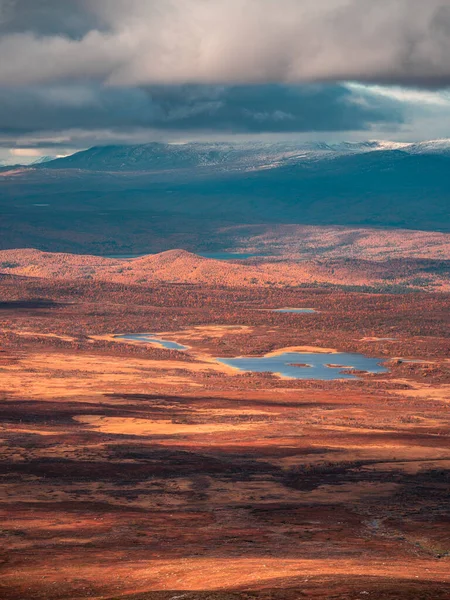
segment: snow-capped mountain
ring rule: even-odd
[[[412,154],[443,154],[447,155],[450,154],[450,139],[441,139],[439,140],[426,141],[418,143],[413,143],[404,148],[404,152],[405,151]]]
[[[367,144],[330,145],[323,143],[306,143],[302,144],[288,143],[265,144],[259,143],[230,144],[226,143],[196,143],[176,144],[150,143],[141,145],[105,146],[94,147],[65,158],[59,159],[44,164],[46,168],[80,169],[104,171],[143,171],[166,170],[199,167],[212,167],[224,170],[230,169],[234,170],[266,168],[292,162],[316,159],[367,150]]]
[[[223,171],[251,171],[332,159],[339,157],[375,152],[401,152],[409,154],[450,154],[450,140],[440,140],[416,143],[382,141],[327,143],[321,142],[299,143],[292,142],[282,143],[187,143],[183,144],[165,143],[154,143],[135,145],[98,146],[61,158],[43,157],[34,163],[32,167],[54,169],[77,169],[104,172],[152,172],[188,169],[211,169]]]

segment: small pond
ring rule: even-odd
[[[146,334],[130,334],[116,335],[115,338],[121,340],[135,342],[139,342],[147,344],[157,344],[167,349],[183,351],[188,349],[187,347],[172,341],[166,340],[159,338],[152,334],[148,333]]]
[[[342,372],[351,369],[368,373],[384,373],[389,370],[379,364],[382,359],[364,357],[366,356],[359,354],[337,353],[333,354],[323,353],[305,353],[287,352],[276,356],[225,358],[216,359],[221,363],[244,371],[257,373],[268,372],[295,379],[335,380],[344,379],[358,379],[357,374]]]

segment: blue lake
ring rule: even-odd
[[[188,349],[187,347],[172,341],[161,339],[149,333],[147,334],[127,334],[114,336],[118,339],[129,341],[139,342],[148,344],[152,344],[152,343],[160,345],[165,348],[168,349],[183,351]]]
[[[341,372],[349,368],[368,373],[384,373],[389,370],[379,364],[382,359],[370,358],[357,354],[338,353],[334,354],[318,353],[291,353],[287,352],[276,356],[256,357],[223,358],[217,359],[220,363],[236,368],[242,371],[258,373],[269,372],[290,378],[299,379],[331,380],[346,379],[357,379],[357,375]]]
[[[317,312],[316,310],[309,308],[284,308],[280,309],[273,309],[272,312],[283,313],[290,313],[294,314],[298,313],[305,314],[312,314]]]

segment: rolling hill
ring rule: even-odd
[[[410,260],[375,261],[340,259],[300,261],[291,260],[251,259],[244,261],[224,261],[201,257],[183,250],[174,250],[127,260],[61,253],[48,253],[32,249],[0,250],[0,275],[66,280],[109,281],[128,285],[132,284],[149,285],[157,283],[199,284],[232,287],[271,286],[294,286],[322,284],[360,286],[372,286],[387,291],[399,286],[427,290],[450,290],[449,274],[450,270],[450,261]]]

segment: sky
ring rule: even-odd
[[[59,156],[97,144],[203,140],[361,140],[374,139],[413,141],[450,137],[450,0],[0,0],[0,162],[30,162],[44,155]]]

